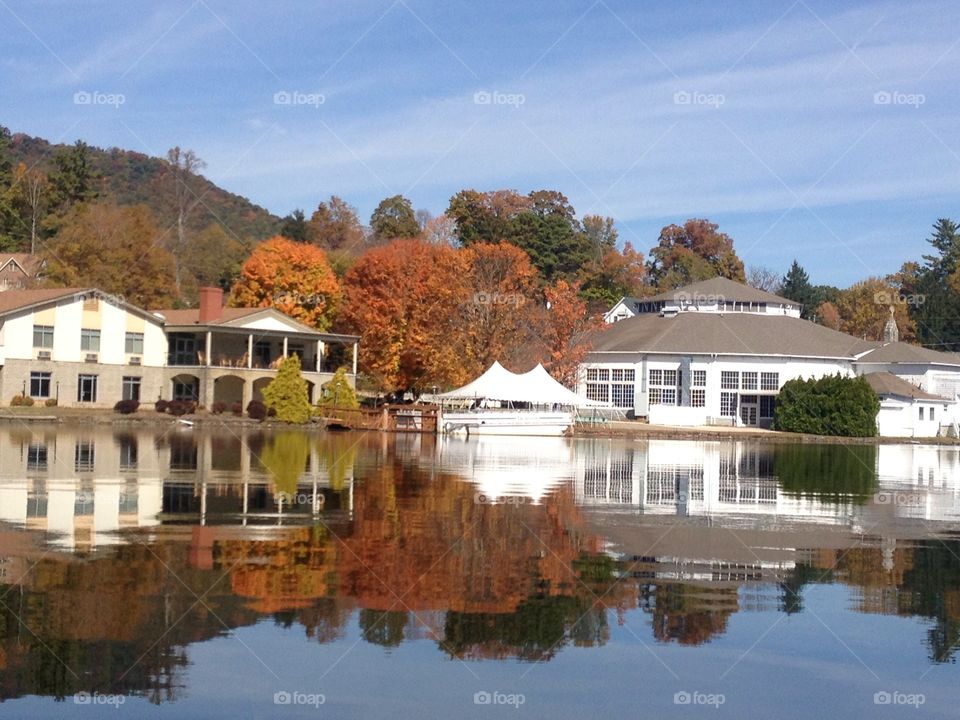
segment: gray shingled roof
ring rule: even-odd
[[[878,396],[889,395],[904,398],[937,401],[949,401],[945,398],[925,392],[920,388],[889,372],[868,373],[864,376],[868,383]]]
[[[791,357],[852,358],[876,347],[879,343],[862,340],[803,319],[782,315],[768,315],[748,313],[712,313],[682,312],[673,317],[663,317],[655,313],[643,314],[615,323],[601,333],[594,344],[593,354],[622,352],[682,354],[721,354],[786,356]]]
[[[960,366],[960,355],[953,353],[942,352],[902,342],[893,342],[883,344],[870,351],[857,361],[861,363],[912,363]]]
[[[722,300],[759,303],[780,304],[799,307],[800,303],[722,277],[716,277],[710,279],[694,283],[647,298],[637,298],[637,302],[664,302],[695,298],[699,296],[718,297]]]

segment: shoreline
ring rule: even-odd
[[[569,436],[574,438],[641,439],[662,439],[704,441],[756,440],[775,443],[826,444],[899,444],[960,446],[960,439],[945,437],[879,437],[859,438],[790,433],[764,429],[724,427],[688,427],[655,425],[634,421],[612,421],[601,424],[574,426]],[[144,411],[123,415],[108,409],[54,408],[0,408],[0,423],[11,423],[57,425],[93,424],[97,426],[138,427],[180,425],[184,427],[239,427],[273,429],[282,428],[321,431],[327,429],[323,418],[304,424],[288,424],[269,419],[261,421],[226,413],[215,415],[207,412],[177,417],[152,411]],[[359,433],[371,430],[354,430]]]

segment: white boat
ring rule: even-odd
[[[522,435],[555,436],[563,435],[572,425],[574,420],[572,412],[548,411],[502,408],[482,408],[474,410],[443,412],[441,421],[444,433],[462,432],[471,435]]]
[[[524,374],[512,373],[495,361],[482,376],[462,387],[442,394],[436,398],[442,403],[440,429],[446,433],[465,433],[469,435],[535,435],[556,436],[565,434],[574,424],[576,408],[595,404],[571,391],[552,378],[540,364]]]

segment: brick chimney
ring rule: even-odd
[[[199,290],[199,324],[207,324],[219,320],[222,311],[223,303],[223,292],[221,288],[215,287],[201,287]]]

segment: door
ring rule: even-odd
[[[80,375],[78,378],[78,402],[97,402],[97,375]]]
[[[759,405],[758,396],[754,395],[743,395],[740,399],[740,418],[743,425],[756,427],[758,425]]]

